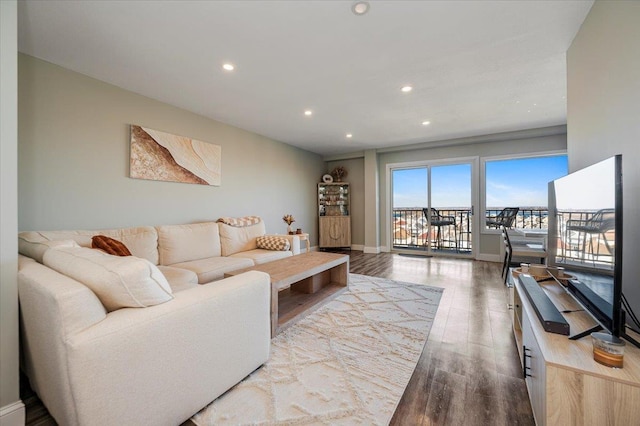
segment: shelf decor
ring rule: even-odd
[[[130,178],[221,186],[221,150],[220,146],[135,125],[131,125],[130,154]]]
[[[349,174],[344,166],[337,166],[331,171],[331,175],[334,179],[335,182],[341,182],[343,178],[344,178]]]

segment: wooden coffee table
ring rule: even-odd
[[[269,274],[271,278],[271,333],[272,337],[293,323],[337,296],[348,288],[349,256],[340,254],[320,252],[310,252],[226,273],[225,277],[238,275],[248,271],[260,271]]]

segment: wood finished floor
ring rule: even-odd
[[[506,290],[502,283],[499,264],[477,261],[441,258],[426,258],[384,253],[376,255],[354,251],[350,253],[350,272],[440,287],[445,289],[427,342],[416,368],[390,423],[392,425],[533,425],[534,422],[511,329]],[[56,425],[35,394],[22,380],[21,397],[26,406],[27,426]],[[187,420],[183,426],[194,424]]]

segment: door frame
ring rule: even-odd
[[[386,164],[385,188],[386,202],[385,208],[386,216],[386,221],[384,228],[386,239],[385,251],[390,252],[403,252],[403,250],[393,249],[392,232],[392,221],[393,215],[392,170],[397,169],[442,166],[448,165],[467,164],[471,164],[471,206],[473,210],[473,215],[471,216],[472,230],[472,249],[470,254],[446,253],[439,253],[428,251],[429,255],[437,256],[456,257],[469,259],[470,258],[475,259],[478,252],[479,232],[478,207],[479,209],[479,156],[474,156],[470,157],[463,157],[429,160],[424,160]],[[431,179],[429,179],[428,186],[429,195],[431,190]]]

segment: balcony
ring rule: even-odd
[[[455,230],[453,225],[440,227],[440,235],[438,239],[438,230],[435,226],[429,231],[427,221],[424,216],[422,207],[413,208],[393,208],[392,240],[394,249],[427,250],[430,245],[431,252],[437,252],[461,254],[470,254],[472,250],[472,232],[473,228],[471,212],[470,208],[438,208],[439,213],[443,216],[454,216],[456,225]],[[513,227],[546,229],[548,221],[548,211],[546,207],[524,207],[519,210]],[[493,207],[487,210],[487,216],[496,216],[503,208]]]

